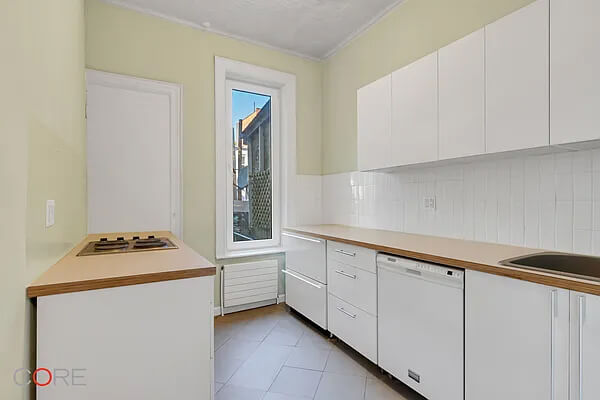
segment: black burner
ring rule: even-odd
[[[159,238],[155,238],[154,236],[150,236],[146,239],[142,239],[136,240],[134,245],[133,247],[137,249],[145,248],[158,248],[163,247],[167,245],[167,243]]]
[[[107,239],[103,238],[102,238],[100,242],[95,243],[94,248],[95,250],[99,251],[103,251],[121,249],[126,248],[129,246],[129,242],[124,240],[120,238],[117,240],[108,241]]]

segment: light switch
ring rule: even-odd
[[[55,200],[47,200],[46,205],[46,227],[50,227],[54,225],[55,221]]]

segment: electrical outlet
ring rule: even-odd
[[[423,204],[423,209],[430,210],[435,210],[436,206],[436,198],[434,197],[425,197],[424,196],[422,206]]]
[[[47,228],[53,226],[55,222],[55,200],[47,200],[46,205],[46,221],[45,225]]]

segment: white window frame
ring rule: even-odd
[[[295,75],[215,56],[215,139],[216,161],[215,167],[216,189],[216,257],[220,259],[281,252],[281,228],[287,218],[286,202],[289,177],[295,175],[295,169],[296,82]],[[237,89],[270,95],[272,99],[271,117],[272,121],[271,138],[273,217],[272,239],[240,242],[233,242],[233,177],[231,119],[231,89]]]

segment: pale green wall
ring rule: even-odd
[[[531,0],[406,0],[380,21],[324,63],[323,84],[323,173],[328,174],[357,170],[356,129],[356,89],[420,58],[511,12],[532,2]]]
[[[322,65],[316,62],[253,45],[94,0],[86,0],[86,63],[88,68],[183,84],[184,145],[183,156],[184,241],[210,260],[215,262],[215,157],[214,126],[214,55],[221,56],[295,74],[297,79],[297,169],[300,174],[321,174],[321,115]],[[217,301],[219,293],[217,285],[216,290]]]
[[[83,0],[40,1],[36,0],[0,0],[0,51],[2,55],[0,81],[0,217],[0,387],[0,399],[30,398],[31,392],[12,383],[14,369],[32,366],[35,328],[33,308],[25,293],[26,286],[83,238],[86,230],[85,193],[85,158],[84,11]],[[48,198],[56,200],[56,225],[48,229],[44,227],[45,202]]]

